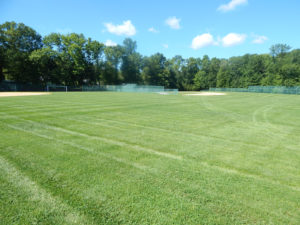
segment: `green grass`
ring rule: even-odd
[[[0,99],[0,224],[300,224],[300,96],[242,93],[231,93],[225,96],[167,96],[154,94],[108,93],[56,93],[46,96],[10,97]]]

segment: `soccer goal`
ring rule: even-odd
[[[66,86],[57,86],[47,85],[46,89],[48,93],[49,92],[68,92],[68,87]]]

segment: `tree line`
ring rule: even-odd
[[[227,59],[209,58],[206,54],[201,58],[192,57],[185,59],[179,54],[168,60],[161,52],[150,56],[143,56],[137,52],[137,43],[130,38],[126,38],[122,45],[112,46],[106,46],[101,42],[87,38],[82,34],[71,33],[65,35],[57,33],[52,33],[43,37],[33,29],[21,23],[7,22],[0,25],[0,81],[9,80],[17,82],[46,85],[50,83],[55,84],[72,86],[110,84],[133,83],[149,85],[161,85],[167,88],[177,88],[181,90],[199,90],[211,87],[246,87],[254,85],[271,86],[300,86],[300,49],[291,50],[291,47],[285,44],[278,44],[271,46],[269,54],[248,54]]]

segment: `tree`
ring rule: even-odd
[[[69,55],[68,50],[68,45],[65,44],[63,40],[63,35],[56,33],[51,33],[51,34],[44,37],[43,41],[45,48],[51,49],[57,53],[57,59],[56,57],[55,62],[57,65],[58,69],[56,74],[54,74],[54,80],[59,80],[59,84],[68,85],[75,85],[76,81],[74,78],[73,73],[73,69],[74,63],[71,56]]]
[[[87,83],[100,83],[100,78],[102,58],[104,46],[103,44],[96,41],[92,41],[89,37],[88,41],[83,34],[78,34],[72,33],[67,35],[63,35],[55,33],[52,33],[44,38],[43,42],[44,42],[45,47],[57,53],[57,57],[55,59],[56,63],[59,69],[58,75],[59,74],[61,83],[68,85],[72,85],[76,86],[81,85]]]
[[[230,83],[231,82],[230,77],[231,76],[229,67],[228,62],[227,60],[222,60],[220,67],[220,69],[217,74],[217,81],[216,83],[217,87],[229,87],[231,86]]]
[[[83,34],[80,34],[73,33],[66,35],[62,35],[62,43],[65,48],[64,54],[65,53],[66,55],[68,60],[70,60],[72,64],[72,74],[68,83],[69,83],[75,86],[84,84],[84,80],[88,79],[87,74],[88,67],[88,63],[86,58],[86,54],[85,50],[86,40]]]
[[[179,55],[177,55],[170,60],[169,61],[169,66],[170,70],[174,73],[174,77],[176,85],[174,88],[178,88],[180,90],[184,90],[184,80],[183,69],[185,62],[185,60]]]
[[[96,83],[100,84],[100,77],[102,69],[103,61],[104,44],[97,41],[93,41],[89,38],[86,45],[86,50],[88,65],[91,71],[91,73],[89,77],[89,83]]]
[[[107,46],[109,47],[105,47],[104,51],[106,60],[104,64],[104,70],[102,76],[102,78],[105,84],[119,84],[122,79],[119,75],[119,69],[122,57],[124,53],[123,48],[120,46]]]
[[[22,82],[31,82],[38,83],[39,79],[36,75],[35,68],[31,64],[29,59],[29,55],[35,50],[42,48],[42,38],[36,31],[22,23],[18,24],[14,22],[6,22],[0,26],[0,67],[1,72],[0,75],[0,79],[4,79],[3,70],[5,69],[8,78],[15,81]]]
[[[62,82],[60,79],[59,74],[59,68],[57,64],[58,58],[59,57],[57,52],[52,50],[52,49],[45,47],[47,48],[38,49],[34,51],[30,54],[29,58],[32,64],[36,69],[36,73],[37,73],[39,78],[42,83],[46,84],[49,82],[56,84],[58,84]]]
[[[194,88],[195,90],[199,90],[207,88],[209,86],[207,82],[206,75],[205,71],[201,70],[195,75],[195,76],[193,80],[194,80]]]
[[[142,56],[138,53],[136,51],[137,46],[136,42],[129,38],[126,38],[123,42],[123,46],[124,53],[122,57],[122,64],[121,69],[123,78],[125,83],[136,83],[140,82],[140,76],[141,64]]]
[[[286,64],[282,66],[280,70],[280,73],[283,80],[283,85],[288,86],[290,86],[299,85],[300,81],[300,65],[294,64]]]
[[[210,87],[216,87],[217,75],[218,72],[220,68],[220,60],[216,58],[213,58],[211,61],[207,55],[204,55],[202,59],[200,65],[200,70],[195,74],[194,81],[194,89],[196,90],[207,89]]]
[[[275,57],[280,56],[282,56],[288,52],[290,52],[288,51],[292,48],[289,45],[285,44],[274,44],[276,45],[272,45],[270,48],[270,52],[271,56]]]
[[[217,74],[220,68],[221,60],[216,58],[212,58],[209,65],[209,72],[207,78],[207,83],[208,85],[204,88],[215,87],[216,87],[217,78]]]
[[[144,59],[144,63],[143,67],[142,76],[145,84],[154,85],[159,85],[168,87],[170,84],[169,80],[171,75],[170,71],[166,68],[167,64],[166,66],[167,61],[165,56],[161,53],[157,53],[149,57],[145,57]]]
[[[5,78],[3,70],[5,65],[5,54],[4,49],[1,45],[0,48],[0,84]],[[1,44],[1,39],[0,42]]]
[[[184,78],[182,83],[184,91],[185,90],[193,90],[194,88],[194,78],[196,74],[197,74],[201,67],[201,59],[191,57],[185,60],[185,64],[182,68],[183,78]]]
[[[191,58],[184,59],[180,54],[168,60],[161,52],[145,58],[137,52],[137,43],[129,38],[124,39],[122,46],[106,47],[101,43],[90,38],[86,39],[83,34],[72,33],[67,35],[52,33],[43,38],[31,28],[21,23],[7,22],[0,26],[0,82],[7,78],[17,82],[44,84],[49,82],[58,84],[79,86],[85,84],[103,84],[138,83],[154,85],[160,85],[181,90],[199,90],[211,87],[247,87],[253,85],[282,85],[291,86],[300,85],[300,48],[290,51],[291,47],[285,44],[277,44],[270,47],[270,54],[248,54],[227,59],[210,58],[206,55],[201,58]]]

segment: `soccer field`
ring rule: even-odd
[[[196,96],[123,93],[99,92],[95,93],[54,93],[50,95],[0,98],[0,224],[257,224],[299,224],[300,220],[300,96],[244,93],[232,93],[222,96]]]

